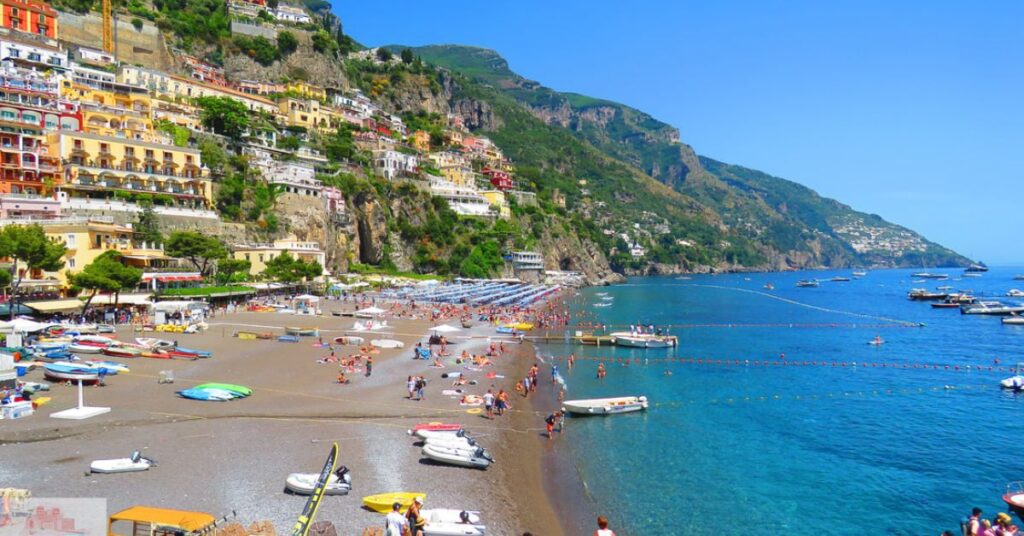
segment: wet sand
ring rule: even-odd
[[[283,326],[319,327],[325,342],[347,332],[356,319],[330,316],[329,310],[353,306],[327,301],[324,316],[315,317],[260,313],[238,313],[211,319],[209,331],[198,334],[134,334],[122,328],[117,336],[124,341],[140,335],[177,339],[183,346],[214,351],[213,358],[190,361],[139,358],[122,360],[133,370],[108,378],[108,387],[86,387],[86,404],[113,407],[111,413],[83,421],[49,419],[48,414],[74,406],[75,388],[59,385],[40,395],[53,398],[30,418],[0,422],[0,481],[5,486],[28,488],[38,497],[105,497],[111,512],[139,504],[204,511],[219,516],[235,511],[243,523],[270,519],[280,533],[289,530],[306,499],[284,493],[284,480],[289,472],[318,472],[334,440],[342,448],[339,462],[352,470],[354,489],[350,495],[325,497],[317,520],[333,521],[340,534],[360,534],[365,527],[382,526],[383,516],[361,508],[361,496],[392,491],[419,491],[427,494],[426,507],[480,510],[491,534],[559,535],[564,533],[544,487],[542,418],[513,394],[511,414],[493,421],[467,411],[441,392],[452,385],[440,375],[458,368],[437,369],[411,358],[414,343],[425,339],[431,324],[425,320],[389,319],[389,329],[358,334],[366,338],[394,338],[406,343],[405,349],[383,350],[375,356],[372,377],[353,376],[351,385],[335,384],[337,365],[315,363],[330,350],[314,347],[315,338],[303,337],[299,343],[235,339],[231,334],[237,329],[283,333]],[[492,452],[496,462],[486,471],[438,465],[423,459],[406,430],[417,422],[441,421],[461,423]],[[505,344],[509,351],[484,371],[466,373],[480,384],[464,387],[469,394],[483,394],[488,387],[510,389],[533,361],[533,345]],[[207,381],[238,383],[255,389],[253,397],[227,402],[204,402],[181,399],[174,392]],[[90,460],[125,457],[136,448],[160,464],[147,472],[109,475],[86,475]],[[481,351],[493,329],[480,327],[454,334],[453,356],[465,349]],[[429,380],[425,401],[406,400],[405,381],[408,374],[422,374]],[[157,384],[160,370],[174,371],[175,384]],[[507,375],[506,379],[486,380],[484,374],[491,371]],[[42,371],[37,369],[23,379],[42,382]],[[358,348],[335,346],[339,358]]]

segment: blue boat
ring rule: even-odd
[[[206,358],[212,356],[212,352],[193,349],[178,346],[175,347],[175,351],[182,353],[194,355],[200,357]]]
[[[241,397],[237,393],[224,389],[220,389],[204,388],[200,389],[196,388],[191,388],[176,392],[180,396],[189,399],[207,401],[225,401]]]

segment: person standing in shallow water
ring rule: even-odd
[[[605,378],[606,374],[606,371],[604,366],[603,363],[599,363],[597,370],[597,379],[601,379]]]

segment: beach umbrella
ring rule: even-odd
[[[442,325],[431,328],[433,331],[442,333],[453,332],[461,331],[461,329],[457,327],[451,326],[446,324],[442,324]]]

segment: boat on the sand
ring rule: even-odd
[[[429,459],[441,463],[458,466],[472,468],[486,469],[493,461],[488,452],[484,449],[479,447],[472,450],[465,450],[456,448],[427,445],[421,449],[422,454]]]
[[[293,473],[287,476],[285,486],[287,490],[295,494],[302,495],[311,495],[320,476],[320,473]],[[350,491],[352,487],[350,473],[347,467],[343,466],[330,475],[328,482],[324,489],[324,495],[347,495]]]
[[[313,337],[318,335],[318,328],[287,327],[286,326],[285,331],[288,335],[305,336]]]
[[[486,527],[482,524],[479,512],[453,509],[431,509],[427,510],[421,510],[420,514],[427,522],[424,531],[425,536],[483,536],[486,532]]]
[[[59,363],[47,363],[44,367],[44,376],[48,379],[52,380],[91,383],[97,382],[99,378],[99,373],[98,369],[86,366],[82,366]]]
[[[144,471],[156,465],[155,461],[141,456],[140,451],[134,451],[130,458],[125,458],[101,460],[95,460],[90,465],[90,471],[93,473],[115,473]]]
[[[572,400],[563,402],[563,411],[580,415],[606,415],[641,411],[647,409],[649,405],[647,398],[644,396],[631,396],[625,397],[590,399]]]
[[[363,344],[365,340],[363,337],[355,336],[340,336],[333,339],[334,343],[342,345],[358,345]]]
[[[401,511],[403,512],[409,508],[415,498],[419,497],[425,499],[426,494],[421,492],[392,492],[366,496],[362,498],[363,505],[367,508],[374,511],[385,514],[392,511],[392,505],[397,502],[401,505]]]

